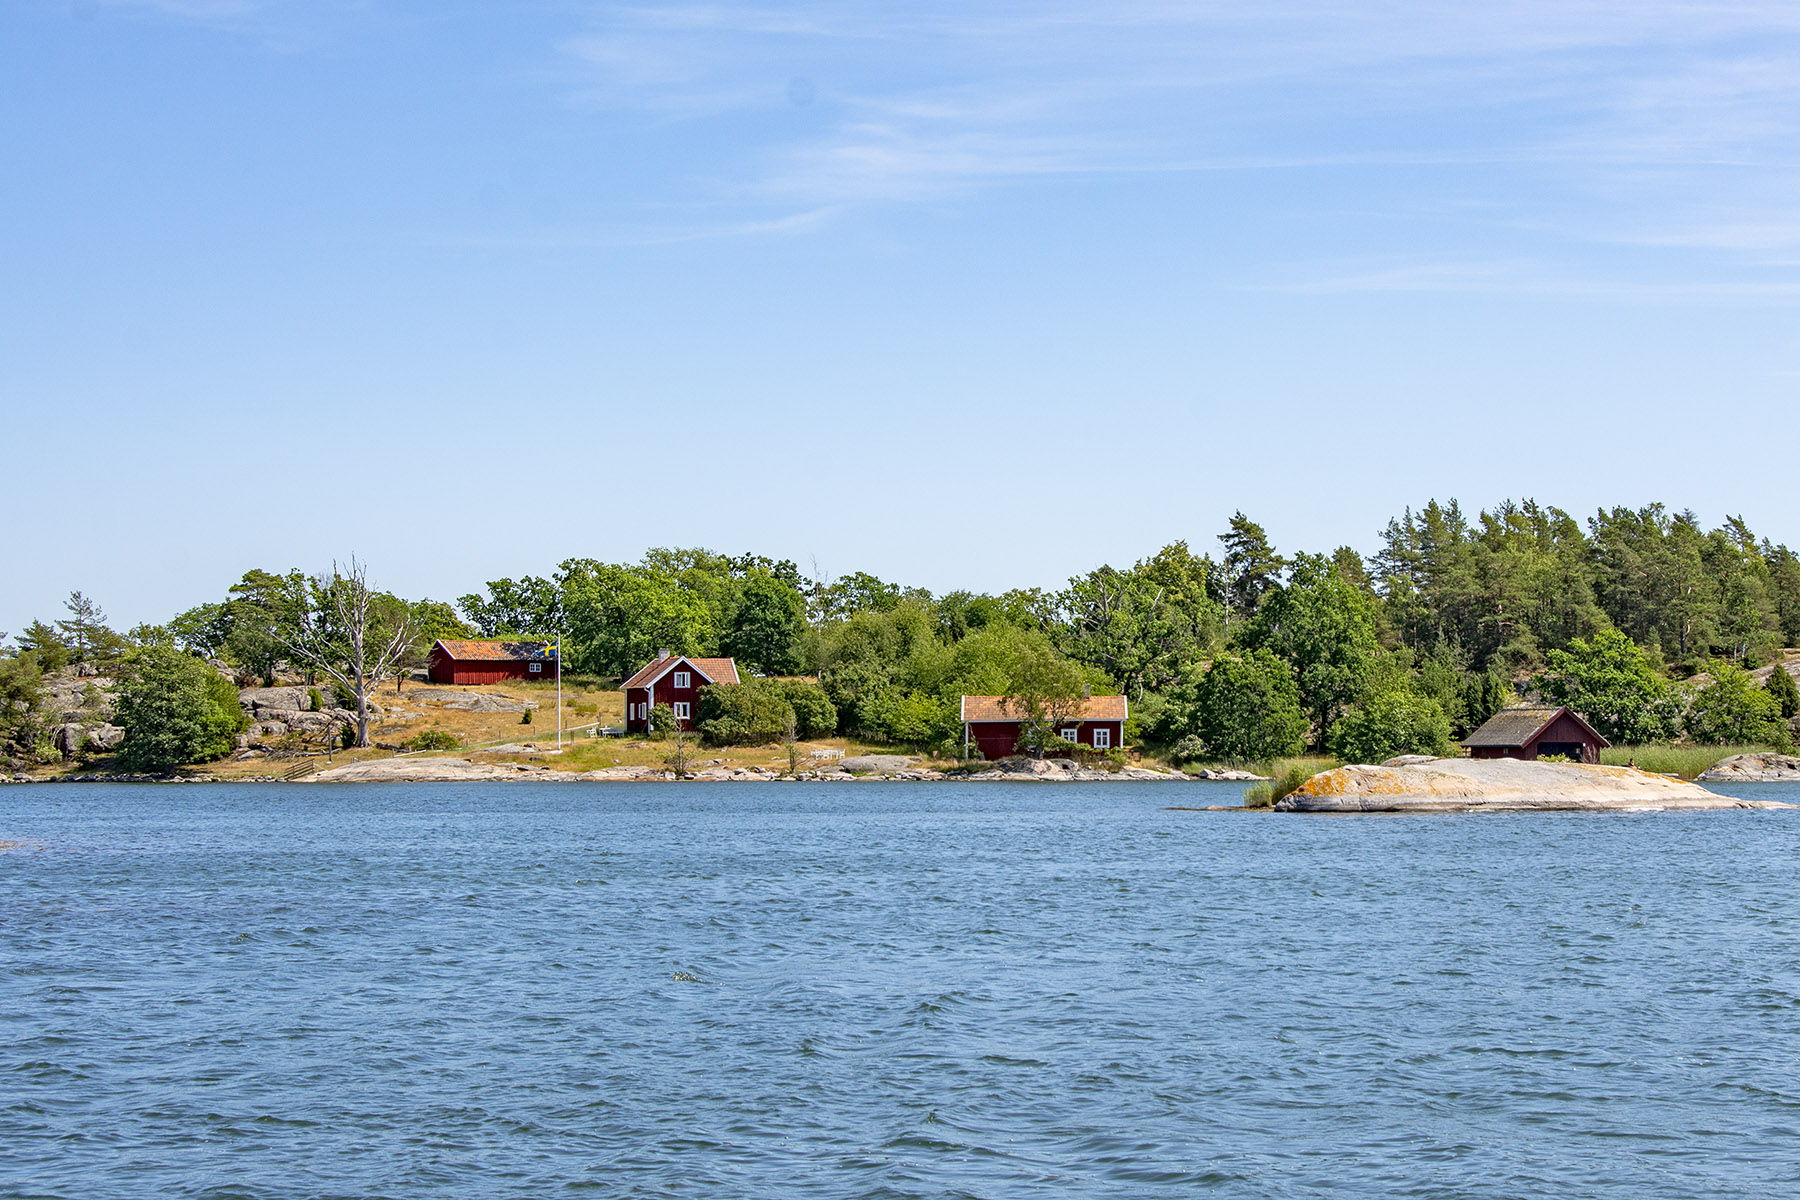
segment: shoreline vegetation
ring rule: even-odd
[[[1058,588],[935,594],[861,573],[810,580],[791,562],[693,549],[653,549],[635,564],[568,558],[550,576],[497,579],[449,604],[381,592],[356,560],[321,573],[249,571],[224,594],[156,623],[116,632],[95,599],[74,591],[62,616],[0,640],[0,749],[6,778],[307,778],[373,761],[455,759],[525,774],[848,778],[838,760],[901,756],[878,774],[994,778],[995,764],[965,761],[960,696],[1002,695],[1036,711],[1088,694],[1128,697],[1125,747],[1081,753],[1036,741],[1003,776],[1031,774],[1066,753],[1092,778],[1262,778],[1249,802],[1273,805],[1325,770],[1410,755],[1441,757],[1498,709],[1522,701],[1569,705],[1612,742],[1602,761],[1689,779],[1730,755],[1792,750],[1800,705],[1800,558],[1732,517],[1713,530],[1661,505],[1600,510],[1584,520],[1528,500],[1469,515],[1435,500],[1388,523],[1378,552],[1279,553],[1256,522],[1234,513],[1209,554],[1177,541],[1129,567],[1100,566]],[[619,682],[661,651],[736,658],[744,683],[703,691],[692,731],[653,737],[594,737],[624,724]],[[547,680],[452,688],[423,682],[424,660],[435,638],[516,638],[554,643],[563,692]]]

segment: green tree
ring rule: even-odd
[[[299,633],[301,616],[308,604],[308,585],[304,575],[296,569],[280,575],[253,568],[229,589],[224,608],[223,650],[239,667],[273,685],[277,665],[287,655],[287,647]]]
[[[1674,732],[1675,708],[1667,683],[1655,672],[1643,650],[1618,630],[1607,627],[1588,639],[1575,639],[1567,649],[1549,652],[1546,672],[1533,681],[1538,692],[1578,713],[1612,743],[1641,743],[1666,738]]]
[[[20,652],[31,654],[39,670],[47,674],[66,666],[72,660],[72,650],[53,626],[35,619],[16,639]]]
[[[115,719],[125,732],[119,760],[130,769],[163,773],[185,764],[217,760],[233,750],[236,735],[248,726],[234,686],[204,661],[168,646],[149,646],[134,652],[128,661],[128,677],[119,689]]]
[[[778,681],[784,695],[796,715],[795,732],[799,738],[810,740],[832,736],[837,731],[838,717],[836,709],[822,687],[813,681],[789,679]]]
[[[1785,749],[1792,744],[1791,734],[1782,716],[1779,702],[1766,688],[1758,687],[1750,673],[1733,663],[1716,659],[1709,667],[1713,680],[1693,697],[1686,715],[1686,731],[1693,741],[1705,744],[1737,743],[1770,745]]]
[[[1308,725],[1295,678],[1287,663],[1267,649],[1255,649],[1240,656],[1217,659],[1200,679],[1193,698],[1191,726],[1185,731],[1199,738],[1209,757],[1227,762],[1265,761],[1296,754],[1304,749]]]
[[[1062,744],[1057,730],[1079,718],[1089,687],[1079,667],[1048,648],[1033,648],[1020,655],[1002,700],[1002,710],[1021,723],[1017,749],[1041,759],[1053,745]]]
[[[749,678],[736,685],[702,687],[695,724],[696,731],[707,744],[715,746],[746,745],[764,745],[772,742],[797,721],[795,710],[779,680]]]
[[[177,644],[188,652],[208,658],[218,657],[224,649],[231,628],[225,603],[205,603],[183,611],[170,619],[166,626]]]
[[[47,745],[49,733],[48,713],[45,708],[46,697],[41,685],[42,676],[36,652],[25,651],[14,655],[0,656],[0,749],[9,757],[37,760]]]
[[[1218,536],[1224,547],[1223,575],[1224,624],[1227,628],[1252,616],[1264,597],[1274,589],[1286,561],[1274,551],[1263,528],[1238,511],[1231,518],[1228,531]]]
[[[1351,763],[1377,763],[1401,754],[1446,755],[1450,749],[1451,723],[1436,700],[1404,689],[1390,689],[1368,696],[1345,712],[1331,728],[1329,744],[1334,754]]]
[[[1800,688],[1796,684],[1793,676],[1789,674],[1782,663],[1778,662],[1773,668],[1765,686],[1768,693],[1774,701],[1781,719],[1791,719],[1800,713]]]
[[[1288,584],[1266,595],[1244,631],[1244,642],[1247,647],[1269,649],[1293,666],[1302,702],[1322,740],[1342,709],[1362,693],[1379,653],[1376,635],[1376,609],[1374,597],[1344,580],[1331,561],[1319,555],[1303,554],[1296,557]]]
[[[115,662],[128,645],[127,641],[107,625],[105,613],[98,604],[79,591],[71,593],[65,604],[70,618],[56,622],[67,644],[73,647],[75,662]]]
[[[797,588],[766,570],[758,568],[747,571],[740,583],[731,625],[725,639],[725,650],[750,669],[767,674],[791,674],[799,669],[798,644],[805,622],[805,600]]]

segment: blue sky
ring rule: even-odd
[[[694,5],[390,3],[386,0],[17,0],[0,15],[0,395],[11,447],[0,495],[12,523],[0,629],[14,631],[81,587],[125,626],[215,597],[248,566],[320,568],[356,552],[384,587],[443,598],[574,555],[628,560],[661,543],[768,552],[830,575],[858,569],[934,588],[1049,585],[1106,560],[1124,565],[1179,537],[1205,550],[1236,508],[1264,522],[1281,548],[1375,547],[1388,516],[1437,496],[1478,506],[1527,495],[1574,510],[1663,500],[1800,544],[1794,451],[1800,356],[1800,7],[1790,3],[1108,3]]]

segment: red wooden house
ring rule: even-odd
[[[454,639],[438,639],[430,652],[428,677],[433,683],[474,685],[498,683],[510,679],[547,679],[556,677],[556,661],[546,642]]]
[[[992,761],[1014,754],[1023,723],[1015,713],[1009,713],[1001,696],[965,696],[961,700],[961,715],[965,728],[965,746],[977,747],[984,758]],[[1092,696],[1083,700],[1075,717],[1058,728],[1058,735],[1068,742],[1104,749],[1121,746],[1123,742],[1123,727],[1129,712],[1125,696]]]
[[[734,659],[675,655],[665,649],[652,661],[620,685],[626,696],[626,728],[628,732],[647,733],[651,731],[651,709],[658,704],[669,704],[681,729],[690,729],[697,714],[699,692],[702,687],[736,685],[740,682]]]
[[[1581,718],[1565,706],[1520,706],[1501,710],[1462,741],[1474,759],[1509,758],[1528,760],[1560,755],[1577,762],[1598,763],[1600,750],[1609,746],[1608,741]]]

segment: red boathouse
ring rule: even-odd
[[[626,696],[626,731],[634,733],[651,733],[651,709],[658,704],[670,704],[680,729],[691,729],[696,718],[700,688],[708,686],[733,686],[740,682],[734,659],[727,657],[691,657],[664,650],[647,665],[620,685]]]
[[[1522,706],[1500,710],[1461,743],[1470,750],[1471,757],[1479,759],[1506,758],[1528,760],[1561,755],[1575,762],[1598,763],[1600,750],[1609,746],[1609,742],[1584,720],[1565,706]]]
[[[510,679],[554,679],[556,672],[555,659],[546,642],[454,639],[438,639],[430,652],[428,676],[432,683],[467,685],[494,684]]]
[[[998,760],[1014,754],[1023,724],[1017,715],[1007,710],[1004,697],[964,695],[961,700],[961,715],[965,728],[965,745],[975,747],[987,760]],[[1074,717],[1058,727],[1057,734],[1066,741],[1102,750],[1123,745],[1123,726],[1129,712],[1125,696],[1091,696],[1084,699]]]

